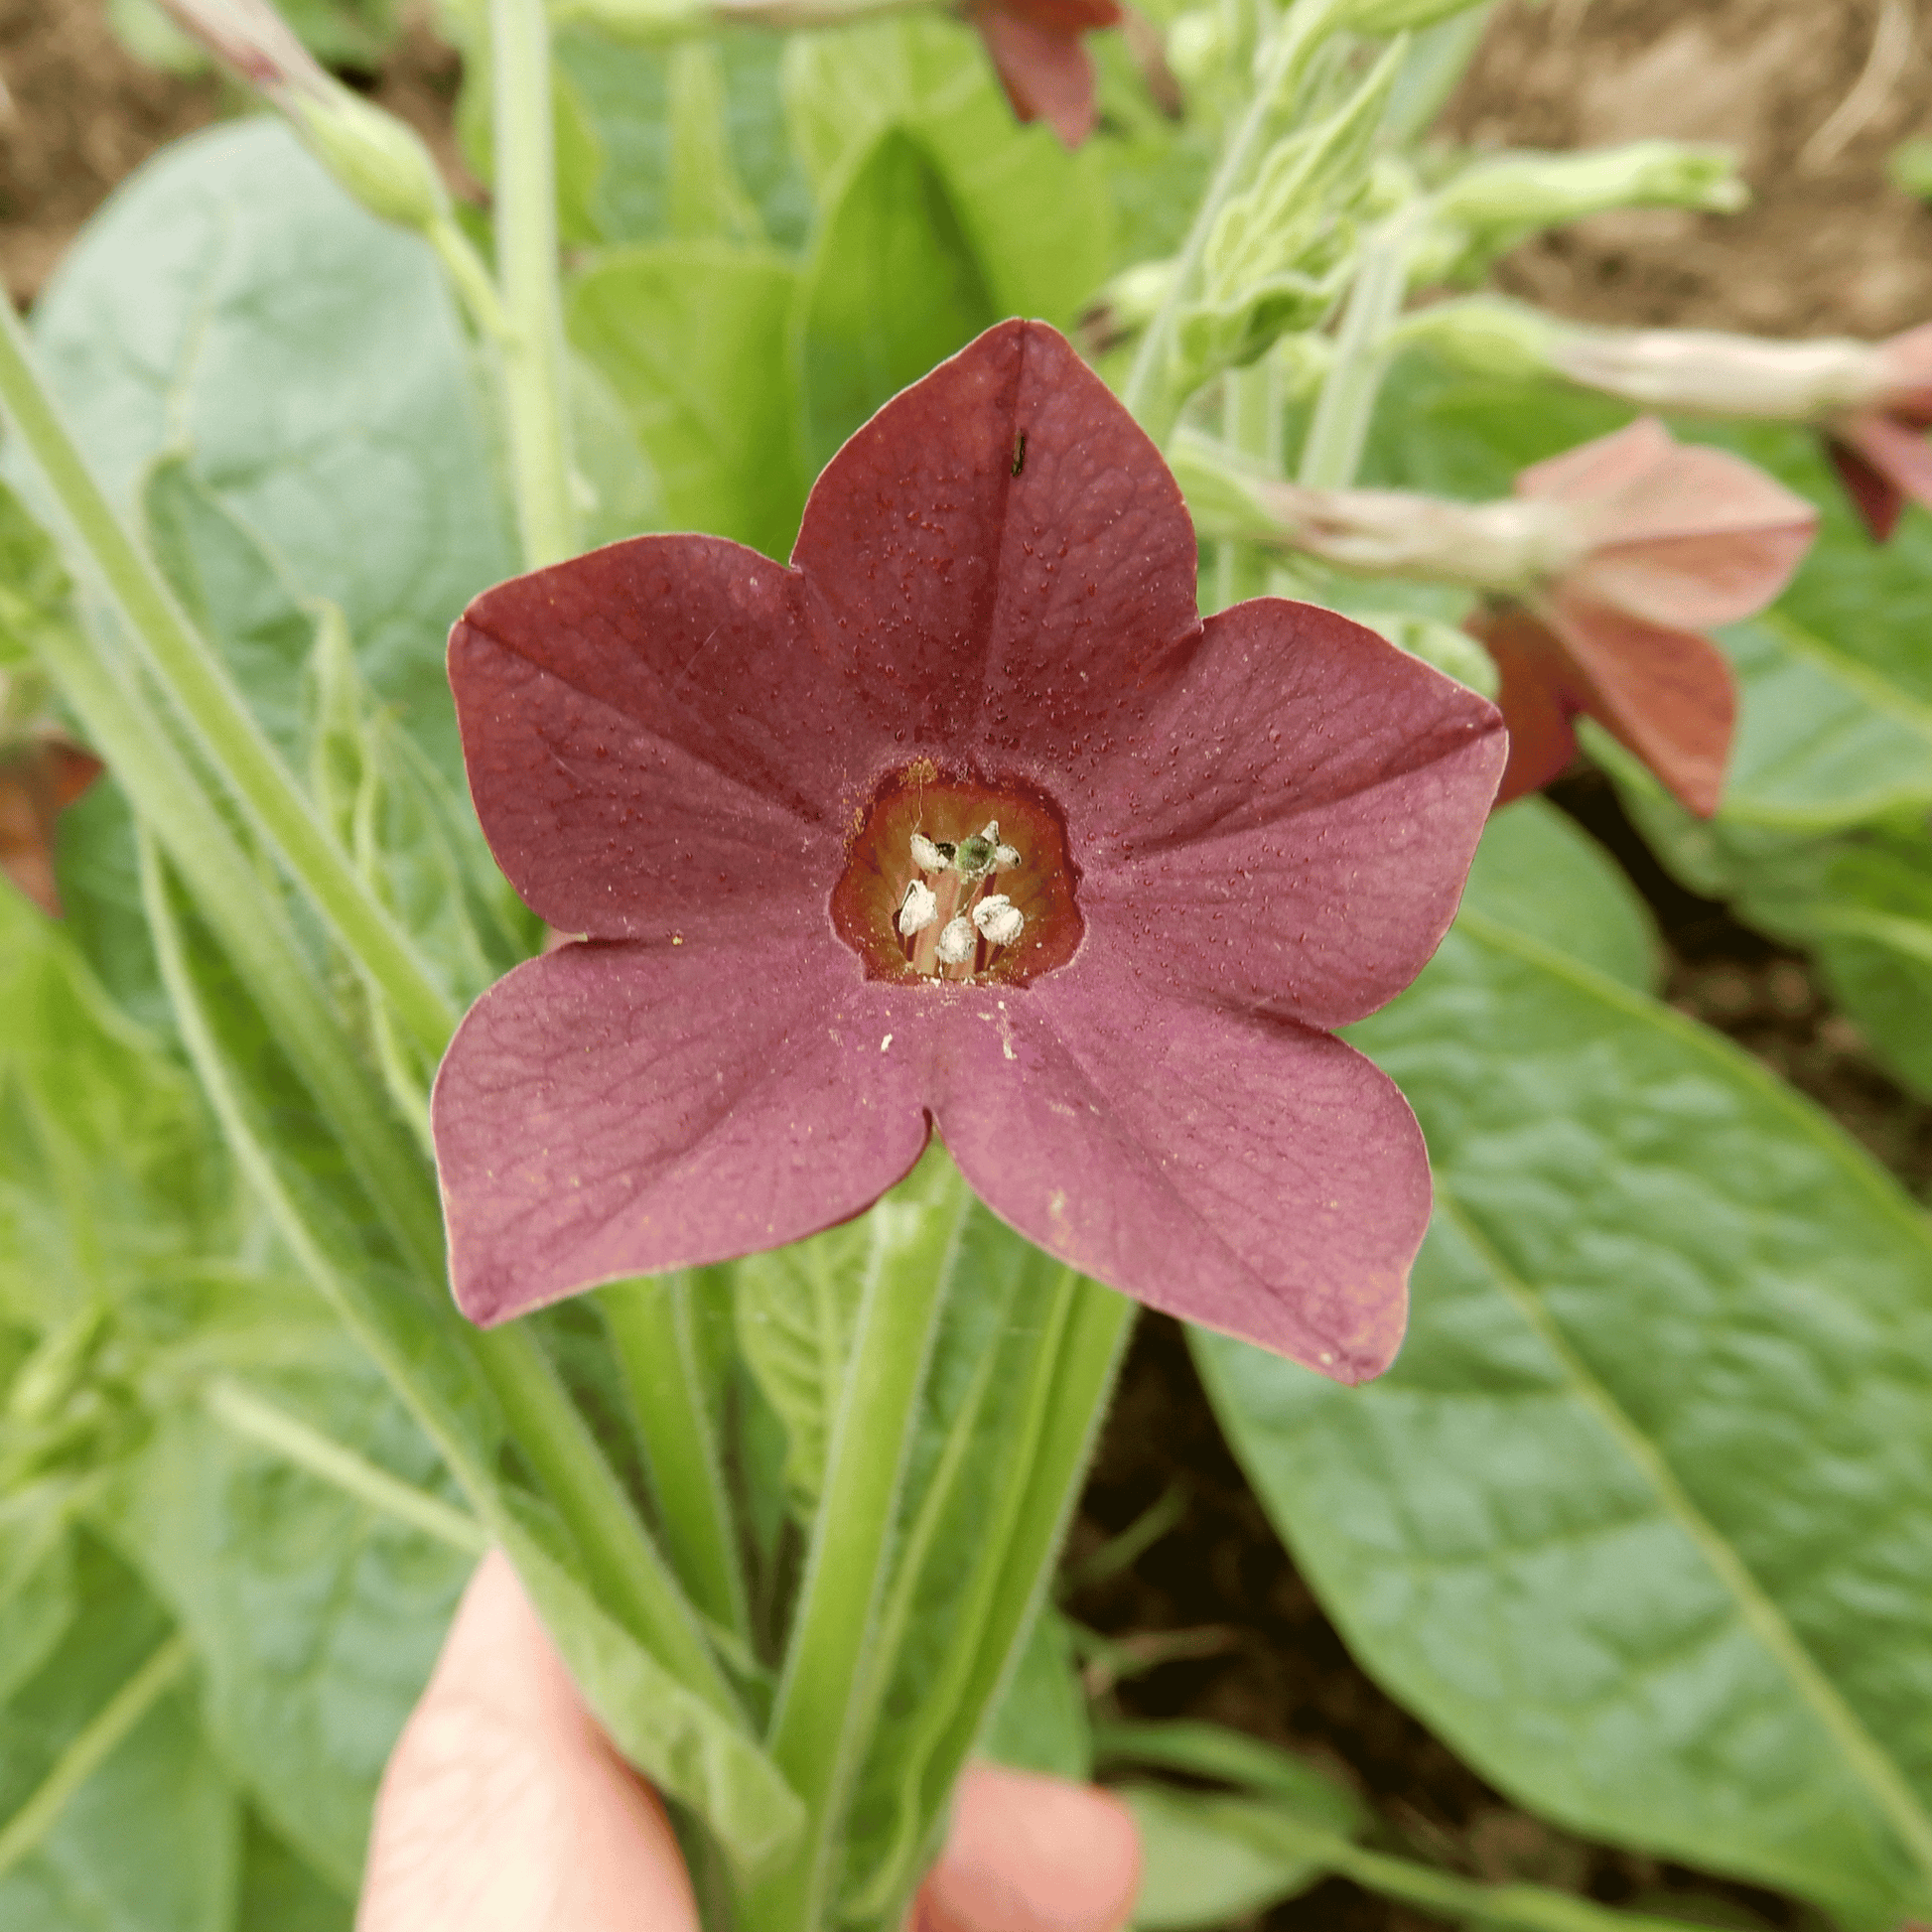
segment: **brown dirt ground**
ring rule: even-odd
[[[1598,217],[1524,247],[1502,265],[1504,287],[1566,314],[1606,321],[1737,328],[1768,333],[1887,333],[1932,317],[1932,213],[1884,181],[1884,156],[1900,138],[1932,131],[1932,0],[1504,0],[1481,53],[1444,120],[1447,133],[1477,145],[1579,146],[1657,134],[1736,143],[1757,202],[1735,218],[1649,211]],[[1785,1900],[1577,1840],[1513,1809],[1358,1671],[1271,1532],[1226,1449],[1172,1321],[1143,1322],[1070,1546],[1077,1563],[1181,1481],[1192,1499],[1181,1522],[1122,1574],[1071,1598],[1072,1613],[1109,1634],[1196,1632],[1196,1653],[1117,1683],[1108,1694],[1126,1713],[1213,1718],[1290,1745],[1349,1774],[1374,1802],[1392,1846],[1476,1878],[1531,1879],[1715,1922],[1796,1927],[1806,1919]],[[219,82],[158,75],[130,59],[106,28],[99,0],[0,0],[0,273],[17,300],[31,300],[74,230],[114,184],[158,146],[221,111]],[[1932,1110],[1909,1101],[1875,1068],[1797,960],[1665,880],[1624,842],[1601,793],[1587,778],[1564,786],[1560,800],[1624,856],[1673,942],[1670,999],[1741,1040],[1835,1112],[1900,1174],[1923,1188],[1932,1180]],[[433,137],[447,159],[454,60],[417,27],[374,89]],[[1414,1932],[1431,1921],[1334,1880],[1266,1916],[1269,1932]],[[1835,154],[1820,156],[1816,137],[1860,80],[1884,6],[1903,12],[1911,45]]]

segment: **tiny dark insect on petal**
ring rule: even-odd
[[[1027,439],[1025,431],[1016,432],[1011,471],[1011,475],[1016,478],[1021,475],[1024,467]]]

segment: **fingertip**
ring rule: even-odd
[[[961,1776],[953,1826],[944,1852],[919,1894],[919,1932],[1119,1932],[1131,1914],[1141,1879],[1142,1850],[1132,1815],[1121,1801],[1090,1786],[989,1765],[973,1765]]]

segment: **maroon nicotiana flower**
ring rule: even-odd
[[[1588,714],[1649,766],[1688,809],[1707,818],[1718,809],[1734,725],[1736,695],[1728,659],[1704,630],[1750,616],[1774,599],[1790,579],[1817,529],[1816,509],[1755,467],[1718,450],[1676,444],[1659,424],[1648,418],[1522,472],[1517,494],[1557,515],[1548,532],[1556,543],[1543,576],[1519,595],[1488,600],[1464,624],[1494,656],[1501,680],[1498,699],[1510,732],[1510,756],[1499,803],[1539,787],[1558,775],[1576,755],[1575,717]]]
[[[1884,542],[1894,529],[1906,498],[1932,510],[1932,448],[1928,448],[1924,432],[1932,428],[1932,324],[1903,333],[1871,347],[1876,372],[1874,392],[1863,405],[1833,417],[1824,430],[1828,453],[1855,506],[1874,540]]]
[[[1505,754],[1489,704],[1337,615],[1272,598],[1199,619],[1193,526],[1156,449],[1055,332],[1002,324],[879,412],[818,479],[789,568],[710,536],[644,536],[507,583],[479,597],[453,631],[450,663],[474,798],[498,862],[539,916],[586,939],[516,968],[464,1021],[438,1077],[433,1111],[458,1302],[490,1323],[609,1279],[724,1260],[804,1237],[863,1210],[913,1167],[934,1128],[986,1205],[1049,1253],[1151,1305],[1255,1340],[1348,1381],[1377,1372],[1394,1354],[1431,1194],[1422,1137],[1395,1086],[1327,1030],[1379,1008],[1421,969],[1450,920]]]
[[[54,728],[45,727],[8,749],[0,749],[0,873],[51,916],[61,917],[62,909],[54,870],[55,827],[59,814],[81,796],[105,768],[100,760]]]
[[[1044,119],[1067,149],[1076,148],[1092,133],[1097,122],[1095,69],[1082,38],[1090,32],[1119,27],[1154,101],[1170,117],[1178,117],[1182,107],[1179,86],[1167,63],[1161,32],[1139,12],[1118,0],[966,0],[964,15],[979,32],[1017,118],[1024,123]]]

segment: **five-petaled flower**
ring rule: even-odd
[[[1719,450],[1676,444],[1657,421],[1646,418],[1520,473],[1516,493],[1547,515],[1538,537],[1546,547],[1543,572],[1517,596],[1491,598],[1464,624],[1496,658],[1511,751],[1499,801],[1533,790],[1559,774],[1576,754],[1575,716],[1588,714],[1651,769],[1691,811],[1708,817],[1718,809],[1737,705],[1728,659],[1704,630],[1750,616],[1778,596],[1817,530],[1816,509],[1753,466]]]
[[[1004,323],[886,407],[839,453],[813,489],[789,568],[705,535],[637,537],[482,595],[452,632],[451,666],[473,794],[509,880],[550,925],[588,938],[518,967],[468,1015],[439,1073],[433,1113],[458,1302],[487,1323],[612,1278],[721,1260],[804,1237],[863,1210],[913,1167],[934,1128],[986,1205],[1042,1248],[1135,1298],[1357,1380],[1394,1353],[1431,1193],[1421,1134],[1394,1085],[1327,1030],[1377,1009],[1413,978],[1447,929],[1505,757],[1497,712],[1483,700],[1339,616],[1271,598],[1199,619],[1194,533],[1173,479],[1140,429],[1052,330]]]

